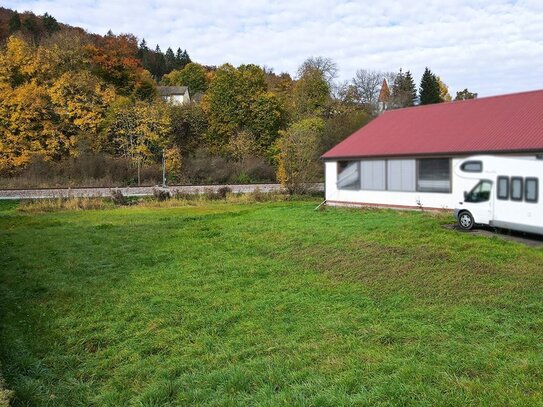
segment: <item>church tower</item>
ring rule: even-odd
[[[388,109],[388,106],[390,98],[390,90],[387,82],[385,78],[383,80],[378,100],[379,112],[380,113]]]

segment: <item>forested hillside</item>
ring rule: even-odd
[[[251,64],[235,67],[227,63],[218,67],[203,65],[191,60],[187,51],[178,46],[162,51],[131,34],[115,34],[111,31],[102,36],[60,23],[47,13],[42,16],[0,8],[0,186],[13,187],[67,185],[114,185],[158,182],[161,178],[159,164],[165,153],[169,182],[198,183],[275,181],[276,177],[292,189],[300,182],[317,180],[321,175],[319,155],[372,119],[379,111],[378,97],[383,79],[388,79],[390,91],[385,92],[388,108],[404,107],[418,103],[416,88],[410,72],[388,73],[360,70],[352,81],[336,82],[338,68],[331,59],[320,57],[308,58],[300,67],[294,78],[288,73],[275,74],[272,69]],[[420,97],[429,94],[429,103],[451,100],[446,84],[428,70]],[[157,94],[157,85],[187,86],[194,102],[182,105],[167,104]],[[477,96],[465,90],[462,98]]]

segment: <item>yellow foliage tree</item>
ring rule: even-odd
[[[171,122],[168,107],[163,103],[157,103],[151,104],[143,102],[138,102],[134,105],[121,105],[114,113],[114,117],[108,129],[110,139],[120,155],[130,158],[133,163],[140,169],[142,163],[149,161],[157,157],[166,146],[165,142],[168,138],[171,127]]]
[[[55,111],[46,90],[31,81],[14,89],[4,84],[1,88],[0,105],[0,170],[7,171],[26,165],[34,156],[39,156],[46,160],[54,159],[66,154],[73,148],[74,140],[67,135],[61,132],[58,125],[59,119]]]
[[[97,134],[100,126],[104,119],[107,108],[115,97],[115,92],[112,86],[108,86],[98,78],[85,71],[79,72],[66,72],[55,81],[49,91],[55,110],[59,116],[63,123],[63,129],[65,133],[75,136],[79,136],[78,141],[83,137],[91,137]],[[86,140],[94,149],[99,149],[98,140]]]
[[[14,36],[10,36],[7,41],[4,52],[0,52],[0,83],[8,84],[13,87],[20,85],[30,80],[35,72],[34,51],[33,47],[23,40]]]

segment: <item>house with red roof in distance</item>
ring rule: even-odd
[[[466,158],[475,155],[515,156],[530,159],[543,159],[543,90],[534,91],[429,105],[411,107],[395,110],[386,110],[376,118],[327,152],[322,156],[325,166],[325,198],[328,205],[352,205],[406,208],[453,209],[465,191],[469,191],[475,184],[467,185],[465,180],[455,179],[453,168]]]

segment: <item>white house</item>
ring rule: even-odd
[[[327,152],[322,157],[325,163],[325,198],[328,205],[357,205],[402,208],[453,209],[465,191],[469,191],[475,184],[474,180],[453,177],[453,168],[464,158],[477,154],[505,155],[531,157],[543,157],[543,90],[385,111],[381,115]]]
[[[158,86],[157,89],[160,96],[166,101],[173,104],[180,105],[190,103],[190,97],[188,87],[184,86]]]

